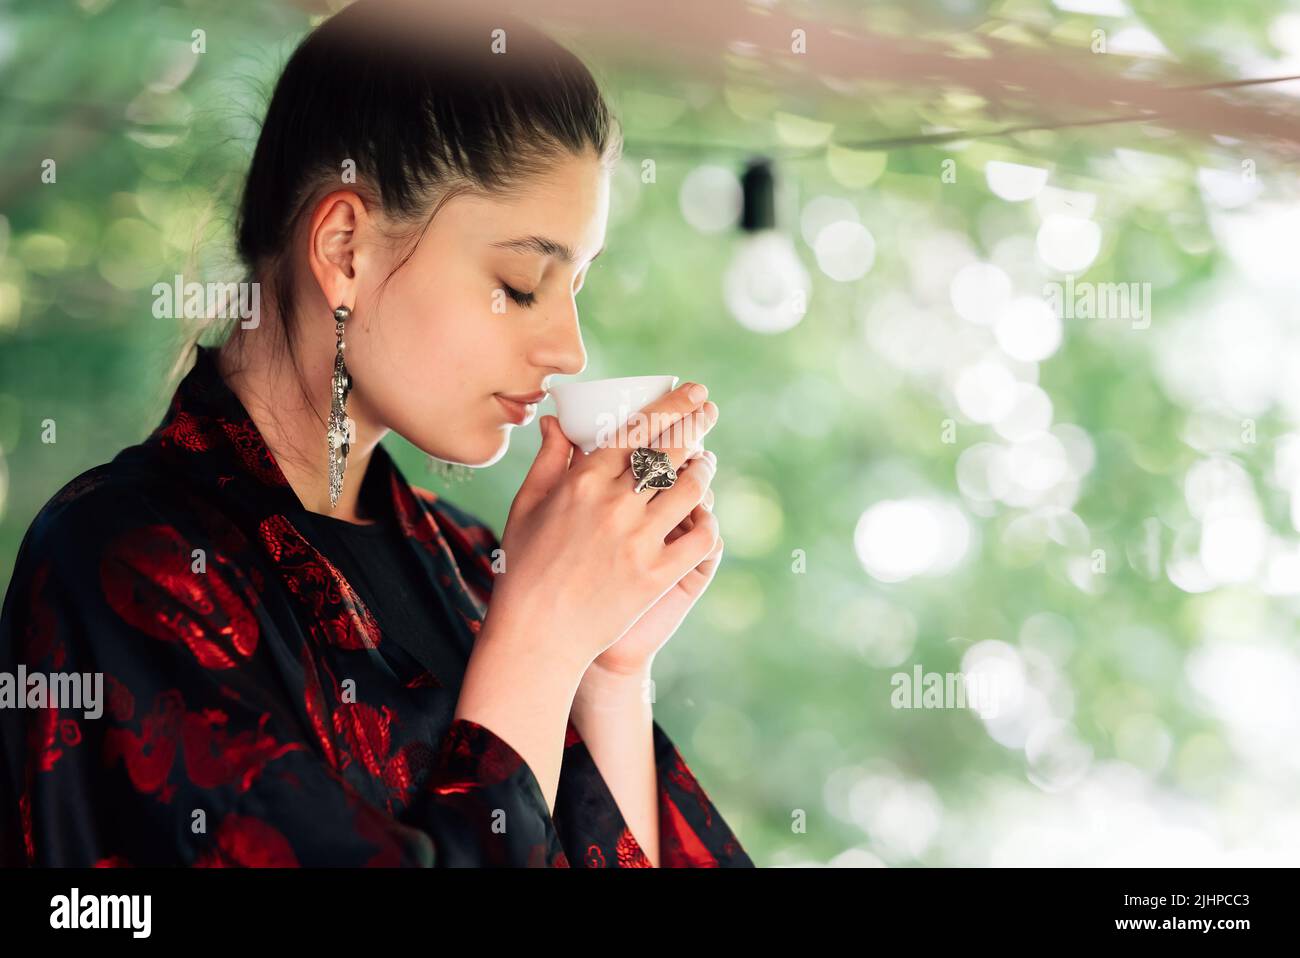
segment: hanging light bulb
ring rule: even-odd
[[[725,304],[735,319],[743,326],[755,332],[776,333],[790,329],[800,322],[806,310],[811,287],[809,275],[799,259],[790,236],[776,229],[774,180],[770,164],[766,159],[756,159],[747,166],[741,181],[743,201],[741,227],[745,234],[723,278]]]

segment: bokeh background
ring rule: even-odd
[[[721,461],[715,488],[727,553],[710,591],[656,663],[656,712],[759,865],[1283,864],[1300,862],[1300,488],[1297,149],[1300,58],[1300,9],[1272,0],[1177,4],[1108,0],[645,4],[569,0],[528,6],[593,66],[620,116],[628,144],[615,183],[608,249],[580,297],[590,378],[660,372],[707,383],[722,415],[708,442]],[[238,279],[228,241],[238,189],[277,69],[326,4],[39,0],[0,10],[0,583],[7,585],[22,537],[36,511],[64,482],[148,434],[163,413],[186,321],[153,318],[154,283]],[[462,482],[441,477],[399,436],[386,440],[407,474],[500,528],[537,446],[536,426],[518,432],[506,459]],[[994,678],[999,708],[894,708],[892,677],[915,670]],[[1136,283],[1151,295],[1145,315],[1060,316],[1046,304],[1045,283]],[[775,229],[741,231],[742,173],[758,157],[775,173]],[[43,421],[56,421],[56,442],[42,442]]]

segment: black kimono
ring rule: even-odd
[[[347,865],[648,867],[648,863],[571,721],[553,815],[531,770],[512,747],[483,725],[453,717],[462,672],[437,676],[382,630],[350,583],[288,520],[301,505],[241,403],[220,377],[213,350],[202,347],[161,425],[146,440],[71,481],[41,510],[23,542],[0,622],[0,673],[24,700],[0,706],[0,865],[160,865],[243,866]],[[499,542],[489,527],[431,492],[411,487],[381,446],[369,464],[389,491],[402,533],[453,628],[445,641],[466,661],[494,584],[490,555]],[[654,733],[662,865],[666,867],[753,867],[749,857],[656,720]],[[103,673],[102,715],[40,699],[32,674]]]

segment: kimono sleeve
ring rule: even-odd
[[[661,868],[697,867],[754,867],[752,861],[659,722],[653,722]],[[567,856],[572,865],[601,868],[652,867],[649,859],[631,832],[585,743],[570,721],[553,817]]]
[[[572,721],[568,726],[553,819],[569,863],[575,867],[651,867],[651,862],[632,834],[605,781]],[[657,719],[653,723],[657,784],[661,867],[753,867],[753,863]],[[476,560],[466,564],[465,575],[473,587],[490,599],[493,577],[490,558],[501,543],[490,526],[468,513],[459,510],[454,513],[458,526],[470,532],[465,538]]]
[[[0,671],[87,676],[86,690],[102,675],[97,710],[65,699],[0,710],[0,865],[388,866],[568,865],[538,781],[520,755],[488,728],[466,720],[456,721],[431,753],[431,767],[399,819],[348,781],[330,744],[327,715],[313,708],[310,640],[276,622],[258,600],[256,566],[231,561],[202,525],[160,515],[138,497],[122,497],[108,510],[100,503],[41,515],[24,541],[0,620]],[[201,554],[207,567],[198,574],[191,563]]]

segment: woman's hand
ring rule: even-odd
[[[640,445],[661,448],[678,469],[716,419],[717,406],[689,394],[689,383],[644,408],[628,422],[626,444],[599,448],[585,456],[563,435],[554,416],[542,417],[543,444],[511,507],[501,539],[505,563],[495,582],[483,631],[531,647],[581,672],[717,550],[718,526],[711,512],[699,508],[714,474],[713,463],[703,456],[682,472],[674,486],[651,495],[635,493],[629,452]],[[669,599],[647,625],[646,636],[669,622],[690,593]],[[692,520],[690,530],[673,535],[688,515]]]
[[[647,677],[654,657],[672,636],[710,584],[720,563],[724,540],[719,536],[713,550],[659,599],[608,649],[597,657],[592,665],[610,674]],[[702,502],[668,535],[667,542],[671,543],[692,530],[697,520],[702,520],[705,513],[711,513],[714,500],[713,490],[708,488]],[[686,468],[688,472],[700,458],[706,458],[716,472],[716,457],[710,450],[701,450],[699,454],[688,459]]]

